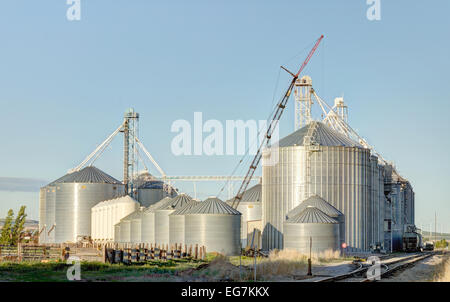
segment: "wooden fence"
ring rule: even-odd
[[[149,261],[166,261],[169,259],[177,259],[204,260],[206,256],[206,246],[190,245],[191,246],[184,245],[184,247],[180,244],[176,244],[169,247],[168,245],[144,244],[112,244],[105,244],[104,249],[104,262],[109,263],[138,264],[142,264]]]
[[[17,262],[26,261],[32,261],[53,260],[60,259],[64,256],[60,247],[54,246],[35,245],[25,244],[20,244],[16,246],[0,245],[0,261],[19,261]]]

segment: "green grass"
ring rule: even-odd
[[[205,262],[196,261],[178,260],[169,260],[166,262],[155,261],[140,265],[107,264],[95,262],[81,262],[81,277],[82,281],[149,281],[170,280],[175,278],[177,273],[195,267]],[[51,262],[47,263],[33,262],[24,262],[20,263],[6,262],[0,264],[0,281],[44,282],[61,282],[68,281],[66,276],[67,270],[70,266],[62,262]]]

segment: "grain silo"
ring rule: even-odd
[[[134,212],[130,214],[121,219],[119,223],[119,231],[118,233],[120,234],[118,242],[121,243],[131,243],[131,222],[132,218],[135,213],[136,212]]]
[[[120,231],[120,222],[118,222],[118,223],[114,225],[114,233],[113,240],[115,243],[119,243],[121,242]]]
[[[141,232],[142,226],[143,210],[146,208],[141,207],[141,208],[134,212],[130,220],[130,242],[133,243],[137,244],[138,243],[142,243],[142,236]]]
[[[179,244],[184,245],[185,243],[185,213],[189,212],[191,209],[197,205],[199,201],[193,200],[187,203],[182,207],[177,209],[169,215],[169,245]]]
[[[191,202],[192,202],[192,198],[187,195],[182,193],[175,197],[169,202],[164,204],[163,206],[159,207],[155,210],[155,243],[164,245],[169,244],[170,240],[169,239],[169,232],[170,228],[169,219],[169,215],[176,210],[181,208]]]
[[[46,187],[42,187],[41,189],[40,187],[39,198],[39,230],[37,231],[41,232],[39,236],[39,243],[45,243],[46,241],[47,230],[46,229],[46,193],[47,189]]]
[[[243,248],[250,244],[249,240],[251,240],[254,228],[256,228],[262,232],[262,184],[257,184],[244,192],[237,208],[236,208],[241,214],[241,242]],[[234,199],[227,201],[227,204],[231,205]]]
[[[68,173],[47,185],[40,190],[40,206],[39,210],[40,216],[39,220],[41,225],[40,230],[44,226],[46,227],[41,234],[40,239],[40,243],[55,243],[56,222],[55,215],[55,206],[56,190],[61,188],[58,184],[62,182],[66,179],[74,176],[76,172]]]
[[[175,197],[177,194],[175,190],[171,186],[166,184],[162,181],[156,178],[147,172],[142,172],[138,177],[136,181],[137,191],[137,198],[141,205],[145,207],[149,207],[162,199],[166,197]]]
[[[339,233],[342,234],[345,232],[345,218],[343,214],[329,203],[317,195],[312,195],[305,200],[300,203],[300,205],[291,210],[287,215],[286,220],[299,214],[303,211],[308,207],[314,207],[318,209],[327,215],[339,222]],[[344,243],[343,237],[340,240],[340,244]]]
[[[366,213],[369,200],[370,160],[370,150],[337,131],[333,130],[323,123],[312,120],[308,125],[283,138],[271,148],[263,150],[262,165],[263,225],[263,245],[264,249],[283,248],[283,226],[287,213],[311,195],[316,194],[328,201],[345,216],[345,233],[342,238],[348,245],[350,249],[355,251],[368,250],[369,244],[365,238],[366,230]]]
[[[94,206],[91,210],[92,239],[95,241],[104,241],[108,242],[114,240],[114,226],[123,218],[139,209],[139,203],[134,199],[128,195],[100,202]]]
[[[316,207],[308,206],[301,212],[291,217],[286,221],[284,223],[284,249],[295,249],[301,253],[308,254],[310,250],[310,244],[312,243],[311,252],[318,254],[327,251],[339,251],[339,222],[327,215]]]
[[[76,242],[80,237],[91,236],[91,208],[96,204],[101,201],[124,195],[124,185],[120,182],[97,168],[92,166],[89,166],[79,171],[67,175],[60,180],[54,183],[51,191],[55,190],[54,194],[55,208],[55,243],[70,242]],[[49,206],[48,201],[46,206]]]
[[[226,255],[236,255],[240,253],[240,241],[241,213],[234,209],[226,203],[215,197],[210,197],[189,210],[185,215],[185,238],[186,244],[194,246],[197,244],[200,246],[205,246],[207,252],[217,252]]]
[[[151,244],[155,244],[155,211],[166,204],[170,202],[172,198],[166,197],[150,206],[143,211],[141,229],[141,238],[143,243]]]

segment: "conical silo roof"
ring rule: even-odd
[[[333,206],[318,195],[313,195],[306,199],[293,209],[287,214],[287,218],[292,217],[300,213],[306,208],[309,206],[312,206],[317,208],[323,212],[327,215],[331,217],[336,217],[342,215],[343,215],[340,211]]]
[[[262,186],[261,184],[257,184],[243,192],[242,198],[240,202],[261,202],[262,200]],[[233,196],[233,198],[228,200],[227,203],[229,203],[233,202],[234,198]]]
[[[121,182],[109,175],[97,168],[93,166],[88,166],[77,172],[69,173],[52,183],[100,183],[117,184],[121,184]]]
[[[192,201],[192,198],[188,195],[184,193],[182,193],[176,196],[177,197],[172,198],[170,202],[159,208],[159,209],[163,209],[174,210],[181,208]]]
[[[141,216],[143,213],[143,209],[139,209],[126,216],[121,219],[120,218],[120,222],[127,221],[141,217]]]
[[[162,199],[154,204],[150,205],[149,207],[145,209],[145,212],[153,212],[162,208],[165,208],[171,202],[173,198],[169,197],[166,197]]]
[[[287,136],[281,139],[278,143],[279,147],[298,146],[304,146],[304,138],[308,135],[309,129],[310,131],[313,140],[317,145],[326,146],[337,146],[354,147],[358,147],[362,148],[363,146],[353,140],[342,134],[332,129],[324,123],[316,121],[312,121],[312,122]]]
[[[285,222],[288,223],[309,223],[334,224],[338,224],[338,221],[332,218],[317,208],[316,207],[308,206],[300,213],[290,218]]]
[[[211,197],[200,203],[188,211],[184,214],[220,214],[237,215],[241,215],[241,213],[224,202],[216,197]]]
[[[185,204],[181,207],[177,209],[169,215],[183,215],[187,213],[193,208],[199,204],[199,201],[195,200],[191,200],[191,201]]]

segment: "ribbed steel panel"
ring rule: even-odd
[[[266,149],[263,153],[263,177],[262,181],[263,191],[263,245],[266,249],[283,248],[283,224],[289,211],[299,205],[301,201],[314,194],[319,195],[345,215],[345,232],[342,239],[348,244],[350,250],[368,250],[370,244],[365,240],[367,223],[366,218],[367,205],[369,201],[370,175],[370,150],[356,147],[330,146],[289,146],[280,148],[276,157],[272,152],[273,157],[278,158],[278,162],[274,164],[269,159],[270,154]],[[334,132],[327,129],[327,135]],[[327,143],[334,140],[328,138]]]
[[[155,211],[161,208],[164,208],[167,204],[171,202],[172,198],[166,197],[161,200],[147,208],[143,214],[141,228],[141,235],[143,243],[155,244]]]
[[[278,142],[278,147],[300,146],[304,146],[305,138],[308,133],[309,127],[315,127],[315,130],[312,135],[314,140],[318,145],[325,146],[334,146],[357,147],[363,147],[358,143],[342,134],[333,130],[323,123],[315,121],[312,121],[311,123],[304,127],[285,137]]]
[[[92,233],[91,235],[93,240],[111,241],[114,240],[114,225],[118,223],[123,218],[139,209],[139,202],[127,195],[121,197],[103,201],[94,206],[91,211],[92,217],[91,221]]]
[[[122,220],[120,223],[120,242],[123,243],[130,243],[131,241],[131,221],[129,220]]]
[[[97,168],[93,166],[89,166],[80,170],[80,171],[65,175],[60,179],[55,182],[60,183],[98,183],[117,184],[121,184],[121,182],[109,175]]]
[[[96,183],[60,183],[56,185],[55,206],[55,219],[56,223],[55,234],[55,243],[70,242],[75,242],[78,236],[91,236],[91,208],[100,201],[113,198],[124,194],[124,187],[120,184]]]
[[[205,246],[207,252],[217,252],[226,255],[238,255],[240,251],[240,215],[218,214],[185,214],[185,238],[187,246],[197,244],[200,246]]]
[[[317,208],[312,206],[308,206],[300,213],[296,215],[289,218],[286,222],[287,223],[298,223],[309,224],[313,223],[330,224],[338,224],[338,221],[332,218]]]
[[[142,223],[143,212],[139,209],[133,216],[131,220],[130,233],[131,231],[130,238],[131,243],[142,243],[141,231]]]
[[[257,184],[244,192],[241,200],[236,210],[241,213],[241,246],[246,247],[248,243],[248,239],[251,238],[253,231],[254,230],[248,227],[248,221],[257,221],[262,220],[262,184]],[[234,198],[227,201],[227,205],[232,205]]]
[[[164,245],[169,244],[170,240],[170,232],[169,215],[173,213],[175,210],[183,208],[187,204],[192,202],[192,198],[185,194],[181,194],[175,197],[168,203],[163,206],[159,207],[155,212],[155,243]]]
[[[46,205],[45,215],[46,223],[46,229],[44,237],[46,239],[44,239],[46,243],[55,243],[55,233],[56,229],[52,228],[56,221],[55,218],[55,205],[56,191],[56,187],[54,186],[49,186],[51,185],[47,186],[46,199],[45,203]],[[51,230],[50,234],[47,233]]]
[[[46,225],[46,195],[47,187],[42,187],[44,188],[40,188],[39,197],[39,231],[41,231]],[[45,228],[40,235],[39,238],[39,243],[45,243],[46,235],[47,230]]]
[[[120,231],[120,222],[115,225],[114,226],[114,236],[113,238],[114,242],[120,243],[121,242]]]
[[[179,208],[169,215],[169,244],[172,245],[176,244],[180,244],[185,245],[185,218],[184,214],[197,205],[197,201],[192,200],[188,203],[183,206],[184,207]]]
[[[304,254],[309,254],[310,244],[310,238],[312,238],[312,252],[318,254],[330,250],[339,250],[339,225],[336,223],[329,223],[325,224],[321,223],[294,223],[284,222],[284,234],[285,238],[284,247],[286,249],[294,249]]]
[[[195,207],[191,208],[186,214],[225,214],[236,215],[240,215],[242,214],[235,209],[221,200],[215,197],[211,197],[200,203]]]

